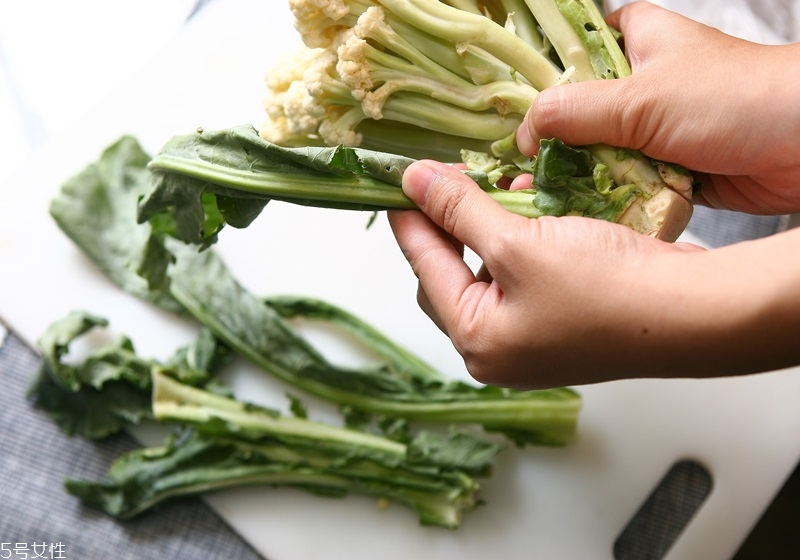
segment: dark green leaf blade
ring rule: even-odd
[[[176,312],[180,310],[180,306],[165,292],[151,291],[146,280],[137,273],[143,249],[150,234],[150,226],[132,227],[136,222],[136,203],[149,186],[150,174],[146,167],[150,159],[134,137],[124,136],[103,151],[98,160],[64,183],[58,195],[51,201],[50,213],[64,233],[71,239],[118,285],[130,293]]]
[[[630,205],[640,191],[634,184],[611,187],[613,182],[607,177],[607,167],[594,161],[589,150],[568,146],[558,139],[540,140],[540,150],[533,166],[533,181],[536,191],[535,205],[546,215],[557,216],[576,215],[602,219],[615,222]]]

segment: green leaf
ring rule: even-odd
[[[148,391],[143,391],[123,381],[107,381],[101,391],[88,385],[76,391],[69,391],[55,381],[53,372],[45,366],[41,366],[30,382],[27,396],[36,407],[45,411],[62,431],[68,435],[78,435],[91,439],[101,439],[118,432],[129,424],[135,424],[150,416],[150,396]]]
[[[290,402],[290,409],[292,413],[295,417],[299,418],[308,419],[308,412],[307,407],[301,399],[294,395],[288,395]]]
[[[51,324],[40,338],[38,345],[42,358],[41,365],[29,384],[27,395],[34,405],[47,412],[64,433],[99,439],[117,432],[129,423],[137,423],[150,415],[150,362],[141,359],[134,352],[131,342],[122,336],[113,344],[94,350],[82,362],[68,363],[64,361],[72,342],[92,329],[107,326],[107,319],[76,311]]]
[[[430,464],[452,469],[460,470],[478,476],[490,476],[493,462],[497,454],[503,449],[503,445],[476,436],[467,432],[453,430],[447,438],[429,431],[423,431],[409,443],[408,454],[410,462],[419,462],[423,464]]]
[[[138,356],[129,337],[119,336],[114,342],[98,346],[87,353],[83,360],[67,361],[71,343],[91,330],[106,327],[108,323],[106,319],[74,310],[63,318],[52,323],[41,336],[38,345],[43,361],[29,384],[27,396],[36,407],[45,411],[65,433],[95,439],[100,439],[116,433],[130,424],[136,424],[151,416],[152,368],[159,366],[158,362]],[[205,385],[215,371],[228,361],[229,351],[203,329],[194,343],[178,349],[168,361],[171,375],[185,383],[196,385]]]
[[[251,125],[213,131],[200,131],[172,137],[148,165],[153,175],[151,187],[139,205],[138,218],[140,222],[152,222],[154,230],[203,247],[213,244],[224,222],[234,227],[246,227],[259,215],[270,200],[280,201],[309,206],[372,212],[380,210],[415,208],[415,204],[402,193],[401,182],[403,172],[415,160],[385,152],[339,146],[289,148],[266,142]],[[487,189],[488,193],[510,210],[531,217],[538,217],[530,193]],[[485,174],[473,173],[473,177],[483,185],[489,184]],[[216,204],[211,204],[208,197],[216,197]]]
[[[579,394],[570,390],[531,392],[495,390],[448,380],[409,351],[398,347],[375,329],[350,314],[322,302],[292,298],[271,298],[267,303],[245,290],[213,250],[202,251],[159,233],[151,235],[147,225],[137,225],[132,214],[100,208],[87,198],[124,199],[132,206],[150,188],[148,176],[137,173],[138,183],[122,183],[107,175],[80,189],[80,182],[72,181],[68,196],[59,195],[60,203],[53,205],[59,224],[73,232],[89,208],[100,212],[98,223],[109,226],[73,238],[121,287],[139,296],[146,282],[135,287],[128,277],[137,269],[129,264],[142,254],[155,255],[145,268],[151,271],[152,292],[142,296],[157,303],[165,302],[194,318],[234,352],[298,389],[369,415],[428,422],[476,424],[511,435],[517,443],[560,445],[574,438],[581,402]],[[358,369],[333,365],[289,324],[290,316],[305,316],[336,325],[375,353],[376,361]],[[268,147],[281,153],[277,166],[294,165],[292,157],[311,164],[304,172],[316,174],[315,166],[327,168],[332,157],[346,153],[336,149],[319,150],[308,148],[290,150]],[[399,181],[399,169],[378,158],[360,158],[364,166],[374,165]],[[256,157],[248,151],[253,139],[248,137],[238,157]],[[225,150],[207,152],[208,158],[234,157]],[[138,238],[140,245],[97,240]],[[133,165],[124,152],[111,152],[122,158],[125,165]],[[354,165],[349,156],[342,158],[342,168]],[[117,252],[113,259],[105,254],[106,250]],[[194,224],[204,224],[202,215]]]
[[[147,241],[151,234],[149,225],[136,226],[137,202],[149,184],[150,174],[146,167],[151,157],[144,152],[136,139],[129,136],[124,136],[103,151],[97,162],[93,163],[65,183],[50,205],[50,212],[62,231],[79,246],[101,270],[126,291],[177,313],[182,309],[167,292],[151,290],[147,282],[138,272]]]
[[[556,5],[564,18],[577,34],[588,56],[597,79],[611,79],[623,77],[630,74],[630,67],[618,43],[619,33],[608,26],[603,19],[602,11],[594,0],[556,0]],[[552,41],[558,41],[559,37],[552,37]]]
[[[175,438],[170,440],[162,447],[137,450],[127,453],[115,461],[109,470],[107,481],[92,481],[69,478],[65,482],[66,492],[116,518],[125,519],[131,518],[163,502],[184,496],[202,494],[226,488],[244,485],[282,485],[315,488],[327,487],[326,495],[343,495],[346,491],[346,481],[333,476],[325,476],[293,464],[273,463],[262,456],[232,444],[204,437],[190,431],[184,431]]]
[[[540,150],[533,166],[533,182],[537,192],[535,204],[544,214],[557,216],[576,215],[615,221],[631,204],[639,192],[635,185],[615,186],[609,176],[607,167],[594,161],[591,153],[588,149],[569,147],[559,139],[540,140]]]
[[[160,447],[136,450],[123,455],[112,464],[105,480],[92,481],[70,478],[65,481],[66,492],[118,519],[129,519],[168,501],[191,495],[203,494],[237,486],[292,487],[325,497],[342,498],[351,493],[376,496],[405,505],[417,512],[420,523],[453,529],[459,526],[463,514],[476,506],[478,486],[472,478],[459,471],[426,471],[419,469],[407,469],[378,461],[333,460],[318,456],[311,449],[307,454],[279,444],[254,444],[228,439],[212,438],[188,429],[182,429]]]

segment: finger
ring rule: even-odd
[[[413,211],[397,211],[389,213],[390,226],[402,251],[419,281],[417,300],[421,307],[443,332],[448,333],[447,325],[452,324],[454,311],[463,292],[476,282],[475,276],[463,259],[459,244],[454,246],[449,235],[435,224],[424,213]]]
[[[637,108],[646,102],[639,97],[639,93],[630,94],[631,86],[628,81],[634,79],[630,77],[613,80],[599,80],[560,85],[546,89],[538,95],[527,117],[527,141],[525,130],[519,132],[525,142],[537,142],[542,138],[558,138],[570,145],[586,145],[600,143],[636,148],[641,147],[632,145],[632,124],[637,123]]]
[[[522,122],[516,130],[515,137],[517,148],[524,154],[530,157],[538,155],[539,145],[541,138],[534,124],[534,120],[531,108],[525,116]]]
[[[584,145],[602,143],[638,149],[646,147],[654,132],[651,127],[642,126],[642,122],[657,125],[658,115],[653,112],[663,94],[652,80],[638,79],[637,74],[647,63],[660,43],[652,37],[662,19],[654,16],[666,13],[664,9],[648,2],[632,2],[609,14],[607,21],[614,27],[622,30],[626,43],[626,53],[634,69],[634,75],[614,80],[594,80],[565,84],[548,88],[539,93],[521,126],[517,129],[517,143],[523,153],[530,155],[537,151],[540,138],[558,138],[571,145]]]
[[[403,174],[403,190],[431,220],[434,224],[482,256],[494,236],[486,234],[496,230],[499,224],[519,219],[526,220],[507,211],[484,192],[480,188],[474,181],[461,172],[441,163],[424,160],[411,165]]]
[[[624,34],[629,28],[631,22],[637,18],[651,18],[655,11],[663,10],[665,9],[649,2],[635,1],[626,4],[608,14],[605,19],[608,25],[620,31]]]
[[[540,139],[557,137],[569,142],[568,135],[571,131],[581,132],[585,115],[604,115],[595,109],[587,109],[586,111],[563,114],[563,109],[559,103],[560,97],[553,97],[552,88],[547,88],[537,97],[541,97],[528,112],[516,132],[516,141],[518,149],[527,156],[534,157],[538,152]],[[660,7],[644,2],[635,2],[627,4],[608,14],[608,2],[603,2],[607,13],[606,21],[610,26],[624,32],[632,20],[638,17],[648,18],[649,11]],[[567,96],[568,107],[574,107],[576,99],[582,102],[580,90],[564,92],[559,90],[559,94],[572,94]],[[589,134],[603,133],[605,129],[602,123],[585,132]],[[575,137],[575,143],[589,144],[604,141],[602,140],[579,140]],[[580,122],[582,126],[574,126],[574,122]],[[580,104],[575,109],[581,109]]]
[[[445,335],[448,335],[447,329],[442,319],[436,311],[420,283],[419,282],[417,292],[417,302],[420,308]]]
[[[622,32],[620,19],[622,12],[628,9],[629,4],[624,5],[619,8],[615,10],[609,10],[607,3],[608,2],[604,2],[604,5],[606,14],[604,19],[609,26]]]
[[[513,191],[516,190],[520,190],[529,189],[533,188],[533,176],[530,174],[522,174],[512,180],[509,186],[509,190]]]

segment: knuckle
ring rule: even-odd
[[[539,95],[534,105],[534,110],[531,114],[532,118],[529,121],[529,128],[532,136],[539,138],[552,137],[552,130],[557,130],[564,114],[568,113],[564,108],[564,104],[568,102],[559,95],[556,95],[561,92],[556,89],[553,94],[547,96]]]
[[[459,216],[466,210],[463,208],[469,204],[468,192],[463,183],[463,182],[448,177],[446,178],[441,178],[434,192],[433,205],[434,220],[448,233],[455,234],[459,224]]]
[[[441,260],[441,256],[448,250],[439,244],[437,240],[432,240],[420,244],[416,249],[416,253],[410,263],[413,271],[418,278],[421,276],[421,271],[427,269],[432,269],[436,267],[436,263]]]
[[[479,317],[462,317],[457,323],[459,328],[450,334],[451,341],[463,360],[466,368],[470,375],[479,382],[488,384],[497,382],[502,376],[502,355],[504,347],[501,340],[498,340],[498,332],[492,325]]]
[[[488,246],[482,256],[484,262],[490,270],[495,270],[500,269],[504,270],[517,267],[520,262],[521,252],[530,251],[530,246],[526,241],[526,237],[516,228],[499,228],[492,232],[491,236],[486,239]]]
[[[641,81],[633,78],[619,81],[619,94],[610,102],[618,104],[617,108],[610,110],[609,114],[618,115],[618,120],[609,124],[620,134],[619,143],[624,146],[645,151],[651,145],[656,134],[662,125],[663,118],[656,109],[659,105],[654,101],[659,94],[643,80]]]
[[[499,357],[486,346],[476,347],[477,345],[471,347],[471,351],[466,351],[462,354],[466,368],[470,375],[477,381],[483,384],[502,384],[503,375],[501,370]]]

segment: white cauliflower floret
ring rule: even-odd
[[[391,89],[388,88],[379,88],[375,91],[372,91],[367,93],[362,101],[362,109],[368,117],[375,120],[379,120],[383,118],[383,106]]]
[[[324,94],[325,84],[331,80],[331,74],[335,71],[336,61],[336,54],[329,50],[322,50],[313,62],[304,70],[302,79],[305,84],[310,95],[317,97]]]
[[[376,30],[390,30],[385,21],[385,13],[384,9],[378,6],[373,6],[366,9],[359,17],[353,30],[359,37],[365,38],[369,36]]]
[[[331,146],[342,145],[351,147],[355,147],[361,144],[362,140],[362,135],[351,129],[344,129],[338,126],[335,121],[325,120],[320,126],[319,132],[326,144]]]
[[[366,41],[351,31],[346,34],[343,42],[337,50],[338,58],[336,69],[341,79],[350,89],[354,98],[361,101],[374,86],[369,71],[369,63],[365,57]]]
[[[259,136],[265,140],[272,143],[282,145],[289,145],[289,140],[292,136],[289,131],[285,117],[280,116],[276,118],[268,117],[261,125],[259,129]]]
[[[325,111],[321,107],[312,108],[313,103],[308,102],[309,95],[302,79],[308,68],[314,65],[324,51],[320,49],[311,49],[302,47],[279,61],[266,75],[267,92],[263,102],[267,116],[260,131],[261,136],[269,141],[281,144],[291,142],[314,131]]]
[[[324,51],[323,49],[302,47],[283,57],[276,63],[272,67],[267,73],[265,79],[266,84],[269,90],[277,92],[286,91],[289,87],[291,83],[302,79],[306,70],[311,67]]]
[[[290,131],[297,134],[311,134],[315,132],[325,114],[325,109],[310,95],[304,82],[297,81],[292,83],[284,95],[283,100],[283,112],[287,120],[287,125]]]
[[[289,0],[289,7],[295,17],[299,19],[314,17],[320,14],[333,20],[339,20],[348,14],[350,10],[346,3],[341,0]]]
[[[353,147],[359,146],[363,140],[363,136],[354,130],[365,117],[364,113],[358,105],[353,107],[333,109],[329,110],[327,116],[322,121],[319,127],[319,133],[321,137],[327,145],[343,145]]]
[[[353,14],[352,9],[359,9],[353,1],[347,2],[340,0],[290,0],[290,7],[295,18],[294,27],[299,33],[304,43],[309,47],[329,47],[335,43],[337,34],[352,25],[358,13]],[[364,9],[362,5],[360,9]]]
[[[386,24],[384,10],[374,5],[361,14],[352,30],[342,36],[343,41],[337,50],[338,62],[336,67],[341,79],[350,89],[354,98],[361,101],[364,112],[371,118],[377,120],[382,118],[382,108],[387,95],[375,93],[376,84],[371,75],[371,66],[368,55],[369,46],[367,42],[368,38],[382,39],[395,35],[393,30]]]

